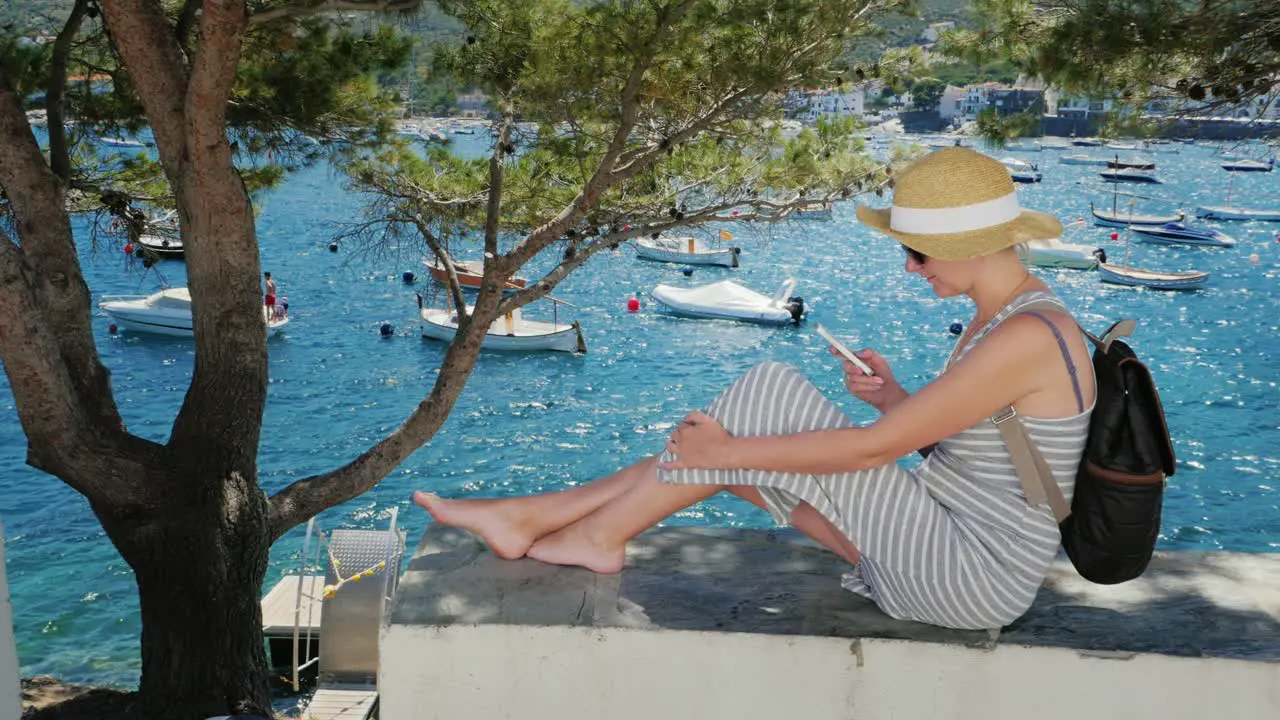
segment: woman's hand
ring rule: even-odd
[[[848,360],[842,360],[842,367],[845,386],[853,396],[871,405],[884,413],[906,398],[908,394],[895,379],[888,363],[880,354],[870,349],[863,349],[855,353],[874,371],[875,375],[869,376]],[[843,357],[833,348],[828,348],[832,355]]]
[[[661,463],[659,467],[665,470],[696,469],[725,469],[731,467],[730,449],[733,438],[714,418],[702,412],[695,411],[689,414],[673,432],[666,444],[666,450],[674,456],[671,462]]]

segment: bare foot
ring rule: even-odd
[[[583,567],[598,573],[609,574],[620,572],[623,568],[625,557],[625,547],[621,545],[614,547],[599,542],[590,538],[580,524],[575,524],[538,539],[527,551],[527,557],[551,564]]]
[[[524,557],[536,538],[519,521],[503,510],[507,506],[503,499],[444,499],[434,494],[416,490],[413,495],[414,502],[428,511],[437,523],[462,528],[480,537],[495,555],[503,559],[512,560]]]

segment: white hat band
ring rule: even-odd
[[[909,234],[930,235],[966,232],[1000,225],[1018,218],[1022,211],[1014,192],[1005,196],[983,202],[957,207],[924,209],[893,206],[890,213],[890,230]]]

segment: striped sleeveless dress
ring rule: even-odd
[[[940,443],[913,471],[894,464],[858,471],[819,475],[753,470],[679,470],[658,472],[660,481],[674,483],[757,486],[778,524],[788,525],[792,511],[802,500],[817,509],[861,551],[861,559],[843,579],[842,587],[869,598],[892,617],[960,629],[1001,628],[1022,615],[1030,606],[1060,546],[1059,529],[1048,506],[1029,507],[999,430],[988,418]],[[768,361],[749,370],[705,409],[734,436],[775,435],[853,426],[852,422],[794,367]],[[1076,416],[1052,420],[1019,416],[1030,437],[1045,458],[1069,503],[1089,426],[1092,404]],[[1067,309],[1051,292],[1031,291],[1017,297],[980,329],[954,363],[1024,304],[1036,300],[1049,300]]]

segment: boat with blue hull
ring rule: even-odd
[[[1236,240],[1230,236],[1212,228],[1200,226],[1190,226],[1179,223],[1167,223],[1160,225],[1131,225],[1129,229],[1142,240],[1155,243],[1223,247],[1235,246]]]

